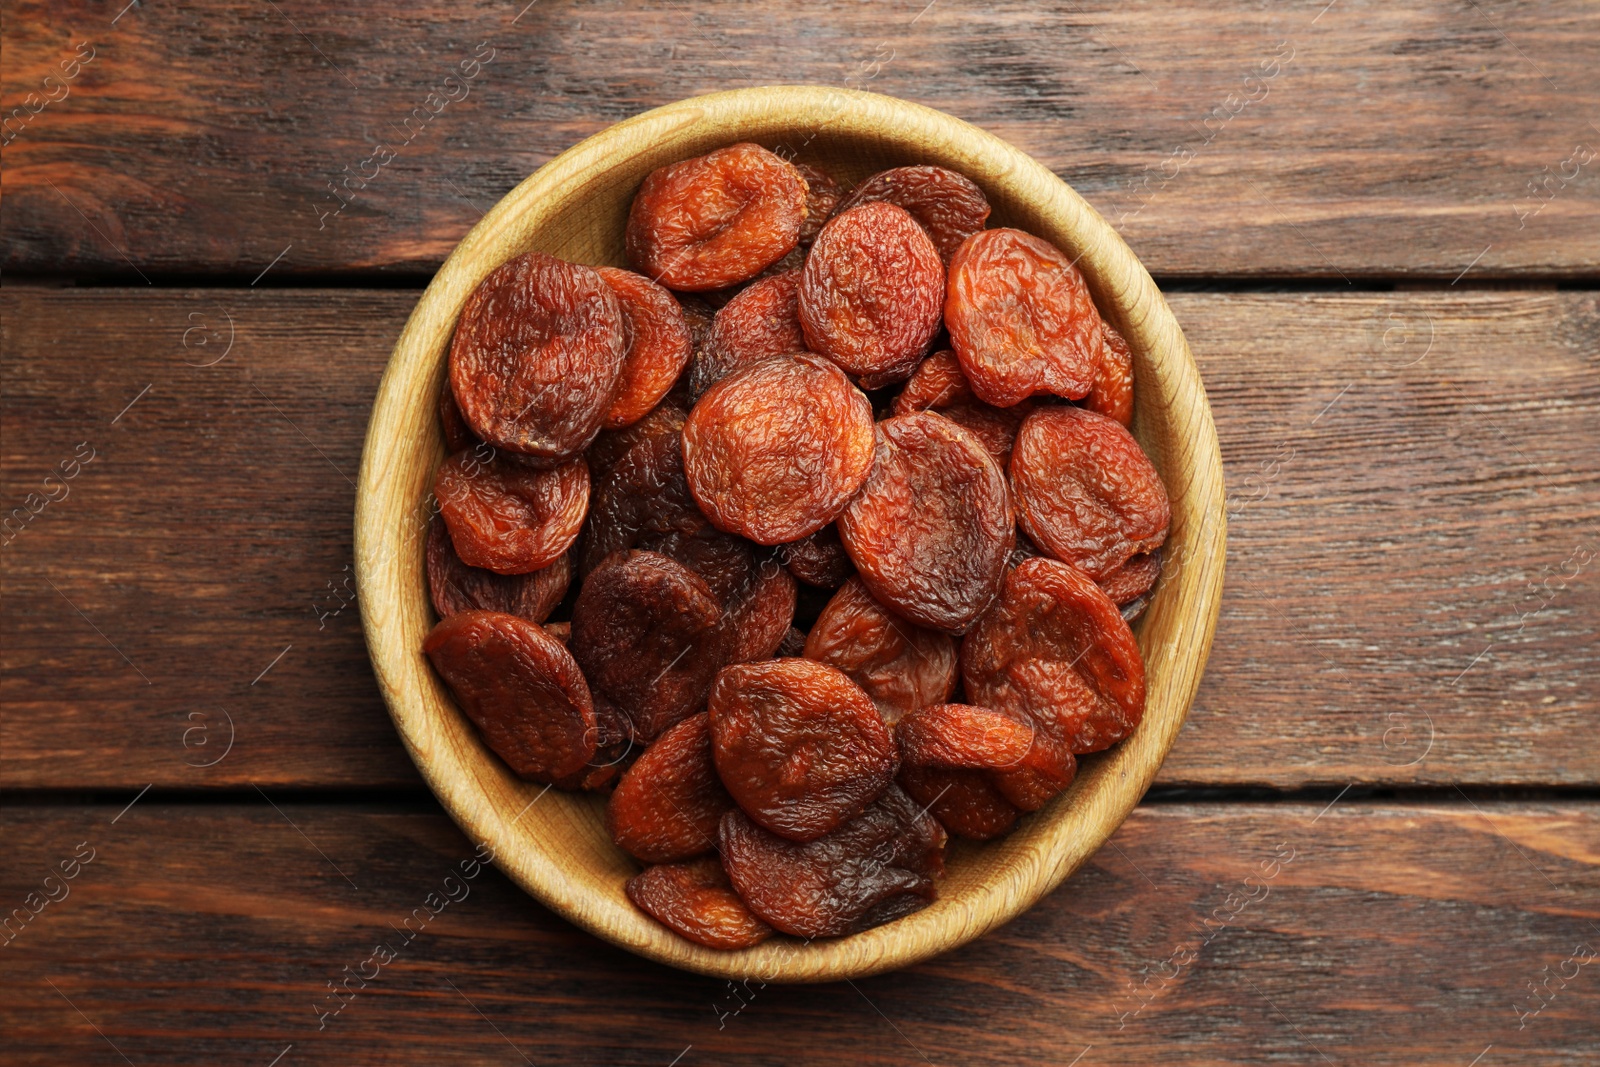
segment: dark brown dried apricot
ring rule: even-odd
[[[481,443],[481,439],[475,434],[467,424],[456,401],[447,376],[442,389],[439,408],[440,422],[447,452],[452,453],[474,448]]]
[[[525,574],[505,575],[467,565],[456,553],[443,517],[436,515],[431,523],[426,548],[426,567],[431,599],[440,619],[467,610],[486,610],[515,615],[542,624],[565,596],[571,579],[572,566],[569,554],[564,553],[546,567]]]
[[[896,616],[873,598],[859,578],[850,578],[827,604],[805,641],[804,657],[839,668],[867,693],[886,724],[894,725],[902,716],[925,705],[942,703],[950,698],[959,679],[956,645],[948,635],[919,627]]]
[[[661,863],[684,859],[716,848],[720,818],[734,803],[724,788],[714,766],[707,714],[701,713],[686,718],[663,733],[625,772],[607,804],[606,823],[614,843],[645,863]]]
[[[897,763],[893,739],[867,695],[840,670],[807,659],[792,659],[733,665],[718,673],[708,700],[714,756],[718,773],[741,808],[766,829],[792,840],[805,841],[822,836],[861,812],[892,780]]]
[[[632,436],[622,455],[613,457],[618,441],[605,437],[591,449],[591,456],[605,446],[609,467],[597,477],[579,561],[579,573],[585,576],[613,552],[634,547],[650,547],[651,535],[692,534],[708,525],[691,495],[683,468],[682,429],[686,417],[681,409],[664,404],[626,432]]]
[[[785,272],[754,282],[742,290],[716,313],[706,344],[696,352],[691,372],[690,391],[696,398],[734,369],[769,357],[804,351],[806,347],[798,316],[797,305],[800,271]]]
[[[1081,402],[1084,407],[1112,418],[1125,427],[1131,424],[1133,401],[1133,360],[1130,346],[1122,334],[1106,320],[1102,318],[1101,323],[1103,343],[1101,358],[1095,373],[1093,386]]]
[[[720,833],[722,860],[733,886],[755,914],[780,931],[802,938],[844,935],[859,932],[918,910],[936,897],[935,879],[943,874],[946,835],[940,824],[892,782],[877,801],[849,822],[819,839],[801,844],[768,832],[737,808],[724,816]]]
[[[691,411],[683,431],[684,464],[689,486],[700,508],[716,527],[765,545],[777,545],[807,536],[833,520],[866,478],[873,462],[871,405],[834,364],[818,356],[804,353],[768,359],[736,370],[711,387]]]
[[[927,412],[890,418],[878,424],[874,466],[866,483],[838,517],[842,542],[871,593],[893,611],[922,626],[953,632],[963,631],[995,596],[1013,546],[1015,523],[1004,476],[995,460],[974,434],[939,415]]]
[[[770,551],[758,548],[744,539],[705,526],[690,535],[676,533],[643,541],[644,546],[681,562],[703,578],[724,608],[704,653],[716,661],[712,672],[727,664],[770,658],[793,622],[796,600],[795,581],[778,563]]]
[[[670,390],[693,353],[690,330],[679,304],[665,288],[634,272],[602,266],[596,270],[619,299],[628,340],[617,391],[603,421],[604,428],[615,429],[636,423],[652,410]]]
[[[800,162],[791,162],[791,166],[797,171],[807,187],[805,218],[800,230],[799,241],[800,248],[809,248],[828,219],[835,213],[843,193],[841,186],[831,176],[815,167]]]
[[[810,585],[828,589],[837,589],[854,573],[854,566],[844,549],[835,525],[830,524],[805,538],[781,546],[781,555],[788,570],[796,578]]]
[[[522,454],[548,465],[563,462],[581,453],[592,441],[612,403],[623,368],[627,340],[622,308],[617,296],[594,269],[529,252],[506,262],[489,274],[465,302],[450,351],[449,376],[452,391],[468,426],[481,438],[503,451]]]
[[[875,201],[836,215],[822,230],[806,259],[801,275],[798,308],[807,348],[826,356],[852,375],[873,377],[878,386],[908,376],[939,330],[945,273],[936,249],[925,231],[901,207]]]
[[[986,403],[1007,408],[1034,394],[1049,393],[1075,400],[1091,390],[1103,347],[1100,318],[1081,273],[1070,259],[1048,242],[1018,230],[1003,228],[978,232],[960,247],[951,261],[944,314],[952,345],[975,394]]]
[[[686,862],[651,866],[628,881],[624,887],[628,897],[636,906],[685,938],[710,948],[732,950],[754,947],[772,935],[772,929],[753,914],[735,892],[721,863],[716,857],[706,857]]]
[[[538,470],[499,455],[483,460],[480,455],[487,445],[450,456],[441,466],[436,476],[434,491],[457,554],[466,564],[504,574],[526,574],[551,565],[571,546],[580,531],[589,501],[589,470],[581,457],[555,469]]]
[[[1019,432],[1009,468],[1020,524],[1037,545],[1052,557],[1080,568],[1096,580],[1105,578],[1136,554],[1150,552],[1165,541],[1170,520],[1170,503],[1161,479],[1135,439],[1114,419],[1081,408],[1061,405],[1041,408],[1030,415]]]
[[[796,171],[778,156],[756,145],[743,142],[655,170],[645,180],[631,206],[625,235],[628,256],[636,269],[671,289],[690,291],[716,290],[750,279],[795,248],[806,212],[806,184]]]
[[[520,777],[546,783],[581,771],[595,753],[596,721],[588,686],[571,654],[536,624],[513,615],[484,611],[464,611],[440,621],[425,639],[423,650],[455,696],[462,711],[473,721],[489,746]]]
[[[1125,738],[1142,720],[1145,698],[1144,665],[1132,633],[1113,602],[1086,574],[1065,563],[1039,557],[1022,563],[1007,575],[998,599],[965,636],[959,656],[968,699],[989,708],[1030,717],[1039,732],[1062,743],[1074,754],[1101,750]]]
[[[929,356],[919,364],[894,402],[892,410],[896,416],[931,409],[972,431],[1003,467],[1008,463],[1016,434],[1022,422],[1034,405],[1027,399],[1010,408],[998,408],[978,400],[969,385],[954,353],[948,350],[942,350]]]
[[[777,658],[797,658],[802,656],[807,636],[804,632],[792,625],[786,632],[774,654]]]
[[[897,779],[900,786],[917,802],[922,805],[953,835],[973,840],[988,840],[1003,835],[1013,827],[1019,815],[1018,809],[1008,802],[986,774],[980,771],[909,765],[902,768]]]
[[[837,207],[842,212],[863,203],[881,201],[894,204],[906,210],[929,234],[943,261],[947,263],[962,243],[969,237],[983,229],[990,212],[990,206],[983,192],[968,178],[954,171],[935,166],[905,166],[878,172],[855,188]]]

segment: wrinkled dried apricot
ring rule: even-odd
[[[608,802],[606,817],[608,831],[617,845],[646,863],[672,862],[715,849],[722,814],[733,807],[733,801],[724,788],[713,763],[707,714],[701,713],[686,718],[663,733],[625,772]]]
[[[795,578],[810,585],[828,589],[839,588],[854,572],[854,567],[843,547],[836,526],[830,524],[803,539],[781,546],[781,553],[786,567]]]
[[[440,422],[447,452],[453,453],[476,447],[482,442],[466,423],[447,378],[442,388],[439,409]]]
[[[1140,553],[1130,557],[1121,565],[1100,579],[1099,583],[1111,599],[1120,606],[1136,600],[1148,593],[1159,576],[1161,567],[1161,550],[1157,548],[1147,553]]]
[[[1020,524],[1037,545],[1052,557],[1078,567],[1097,580],[1106,577],[1137,554],[1149,552],[1164,543],[1170,520],[1170,502],[1159,475],[1134,438],[1114,419],[1074,406],[1051,406],[1034,411],[1020,428],[1009,469]]]
[[[689,940],[715,949],[732,950],[752,947],[771,937],[772,929],[753,914],[733,890],[721,863],[716,857],[706,857],[686,862],[651,866],[625,883],[625,892],[634,904],[660,922]]]
[[[1022,563],[1007,575],[998,599],[965,636],[959,657],[968,699],[989,708],[1030,717],[1037,729],[1078,754],[1099,751],[1129,735],[1142,719],[1145,699],[1144,665],[1132,633],[1113,602],[1086,574],[1065,563],[1038,557]]]
[[[671,557],[702,576],[723,607],[723,612],[704,652],[716,662],[712,672],[727,664],[771,657],[793,621],[796,601],[796,584],[768,550],[760,549],[743,539],[704,526],[691,535],[676,533],[643,541],[644,547]]]
[[[844,935],[871,928],[922,908],[936,896],[935,879],[943,874],[946,835],[941,825],[892,782],[877,801],[849,822],[821,838],[800,844],[765,830],[737,808],[724,816],[720,833],[722,859],[733,886],[755,914],[780,931],[803,938]]]
[[[628,256],[635,268],[669,288],[688,291],[716,290],[749,279],[796,247],[806,212],[806,184],[796,171],[778,156],[756,145],[743,142],[655,170],[645,180],[631,206],[625,236]]]
[[[1047,242],[1018,230],[1005,228],[982,231],[967,240],[951,259],[944,315],[952,346],[976,396],[997,407],[1009,407],[1034,394],[1049,393],[1071,399],[1082,397],[1092,389],[1103,346],[1099,315],[1081,273],[1066,255]]]
[[[798,310],[807,348],[828,357],[850,374],[872,376],[877,386],[908,376],[939,330],[944,286],[944,268],[928,235],[901,207],[874,201],[843,212],[827,222],[808,255],[800,279]]]
[[[1034,728],[1032,720],[1021,714],[968,705],[946,704],[924,707],[902,719],[895,730],[902,754],[901,784],[915,797],[927,804],[932,802],[922,795],[922,784],[939,776],[908,784],[906,772],[914,768],[961,772],[956,798],[967,802],[950,810],[952,818],[965,820],[959,827],[937,808],[933,810],[949,830],[961,836],[979,836],[971,829],[983,825],[999,825],[1003,816],[987,798],[990,792],[965,783],[965,775],[976,772],[1012,807],[1031,812],[1071,784],[1077,764],[1069,749],[1052,735]]]
[[[798,316],[797,301],[800,271],[788,271],[752,283],[717,311],[706,344],[696,352],[691,372],[690,391],[697,397],[734,369],[769,357],[804,351],[806,347]]]
[[[906,210],[929,234],[943,261],[947,263],[960,245],[970,236],[982,230],[990,213],[990,206],[983,192],[969,179],[955,171],[935,166],[905,166],[878,172],[855,188],[838,206],[840,213],[865,202],[880,201],[894,204]]]
[[[942,416],[926,412],[890,418],[878,424],[874,465],[869,478],[838,518],[841,540],[870,592],[882,603],[909,620],[934,629],[958,632],[969,626],[996,593],[1013,546],[1015,525],[1005,478],[996,461],[973,434]]]
[[[504,574],[525,574],[549,566],[572,545],[581,528],[589,498],[589,470],[581,458],[551,470],[534,469],[498,455],[483,461],[479,454],[486,446],[452,455],[437,471],[434,492],[457,554],[466,564]]]
[[[902,768],[897,779],[900,786],[917,802],[922,805],[953,835],[973,840],[989,840],[1010,831],[1019,816],[1019,810],[1009,803],[986,775],[979,771],[908,765]]]
[[[693,352],[690,330],[678,302],[665,288],[634,272],[602,266],[596,270],[620,301],[627,339],[627,345],[617,391],[602,423],[606,429],[615,429],[637,423],[663,399],[687,364]]]
[[[839,668],[869,696],[886,724],[893,725],[909,712],[928,704],[939,704],[950,698],[959,678],[955,642],[945,634],[926,629],[899,618],[874,599],[858,577],[848,580],[829,602],[807,636],[804,657]]]
[[[790,626],[774,653],[777,658],[797,658],[802,657],[807,635],[798,628]]]
[[[424,642],[423,650],[489,746],[520,777],[545,782],[580,772],[595,753],[596,721],[587,684],[571,654],[536,624],[510,614],[474,610],[457,613],[437,623]]]
[[[1101,324],[1103,345],[1101,358],[1095,372],[1093,386],[1081,402],[1084,407],[1112,418],[1125,427],[1131,424],[1133,401],[1133,360],[1130,346],[1122,334],[1103,318]]]
[[[836,366],[819,356],[804,353],[773,358],[740,368],[712,386],[691,411],[683,431],[684,464],[689,486],[702,511],[716,527],[767,546],[804,538],[833,520],[866,478],[873,461],[871,405]]]
[[[868,696],[840,670],[802,658],[733,665],[719,672],[708,699],[715,765],[729,792],[748,815],[771,832],[796,841],[814,840],[855,816],[880,795],[893,778],[897,758],[892,737]]]
[[[507,261],[488,275],[464,304],[449,355],[449,381],[464,419],[474,433],[497,448],[553,465],[577,456],[592,441],[612,403],[623,368],[627,338],[621,303],[596,270],[539,253],[527,253]]]
[[[619,550],[636,547],[653,547],[646,542],[654,535],[695,532],[707,525],[690,492],[683,468],[682,429],[686,417],[682,410],[665,403],[627,431],[631,436],[620,456],[614,452],[622,443],[612,438],[602,438],[591,450],[591,457],[603,448],[610,465],[597,477],[579,561],[580,574],[587,575],[606,557]]]
[[[835,212],[843,195],[843,189],[831,176],[815,167],[800,162],[790,162],[807,186],[805,218],[800,230],[799,241],[800,248],[808,248],[815,240],[822,227]]]
[[[430,525],[425,554],[426,567],[431,599],[441,619],[465,610],[486,610],[515,615],[541,624],[562,600],[569,586],[572,569],[570,557],[565,552],[545,568],[524,574],[504,575],[465,564],[456,553],[443,518],[436,515]]]
[[[972,431],[1003,467],[1008,463],[1017,430],[1034,405],[1026,400],[1010,408],[998,408],[978,400],[969,385],[954,353],[941,349],[920,362],[894,401],[892,411],[896,416],[931,409]]]

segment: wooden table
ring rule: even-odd
[[[993,1064],[1324,1063],[1477,1065],[1595,1063],[1600,1050],[1600,328],[1600,8],[1581,2],[1311,3],[791,4],[467,2],[328,6],[296,0],[53,4],[4,2],[3,553],[0,906],[12,910],[0,962],[4,1063]],[[622,117],[696,92],[776,82],[840,83],[915,99],[980,124],[1042,159],[1116,224],[1170,294],[1211,394],[1231,486],[1229,579],[1207,680],[1155,791],[1090,865],[1008,928],[912,970],[846,985],[737,988],[638,961],[559,921],[490,869],[347,1002],[328,996],[472,852],[405,757],[372,684],[351,590],[352,481],[376,379],[419,288],[484,209],[553,154]]]

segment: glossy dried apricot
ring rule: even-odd
[[[1072,406],[1051,406],[1034,411],[1020,428],[1010,464],[1010,476],[1020,524],[1036,544],[1052,557],[1080,568],[1097,580],[1105,578],[1136,554],[1150,552],[1165,541],[1170,520],[1170,501],[1158,474],[1132,435],[1112,418]]]
[[[466,424],[480,437],[500,450],[525,455],[547,465],[563,462],[581,453],[595,437],[612,403],[623,368],[627,338],[621,303],[596,270],[539,253],[527,253],[507,261],[488,275],[464,304],[449,355],[449,381]]]
[[[625,892],[636,906],[685,938],[710,948],[730,950],[753,947],[771,936],[772,929],[753,914],[734,891],[720,861],[714,856],[685,862],[651,866],[625,883]]]
[[[688,291],[716,290],[749,279],[796,247],[806,212],[806,183],[792,167],[773,153],[754,144],[740,143],[655,170],[645,180],[631,206],[625,236],[628,257],[636,269],[672,289]]]
[[[1008,463],[1016,434],[1022,422],[1033,406],[1031,401],[1023,401],[1011,408],[998,408],[978,400],[970,387],[954,353],[947,349],[932,354],[919,364],[893,403],[892,414],[899,415],[931,410],[972,431],[1003,467]]]
[[[627,338],[627,345],[616,393],[603,421],[604,428],[615,429],[634,424],[651,411],[669,391],[693,354],[690,330],[678,302],[665,288],[634,272],[602,266],[596,270],[620,301]]]
[[[1132,633],[1113,602],[1086,574],[1065,563],[1038,557],[1022,563],[1007,575],[998,599],[965,636],[959,657],[968,699],[989,708],[1030,717],[1038,730],[1078,754],[1101,750],[1126,737],[1141,722],[1145,700],[1144,665]]]
[[[1075,777],[1077,766],[1076,759],[1065,742],[1053,735],[1040,731],[1035,734],[1034,743],[1020,766],[1010,769],[989,771],[988,778],[1009,802],[1024,812],[1034,811],[1070,786]]]
[[[815,240],[822,227],[835,212],[843,195],[842,187],[827,173],[815,167],[800,162],[790,162],[807,186],[805,218],[800,230],[799,241],[800,248],[808,248]]]
[[[717,528],[767,546],[804,538],[832,521],[867,477],[873,462],[873,436],[870,404],[835,365],[818,356],[803,353],[769,359],[736,370],[711,387],[691,411],[683,431],[684,466],[690,488],[701,510]]]
[[[948,635],[923,628],[899,618],[874,599],[859,578],[850,578],[828,602],[806,639],[804,657],[839,668],[868,695],[886,724],[892,725],[916,708],[948,701],[959,679],[956,645]]]
[[[457,705],[478,728],[488,746],[520,777],[545,782],[580,772],[595,753],[596,721],[587,683],[572,656],[536,624],[509,614],[466,610],[438,622],[426,639],[422,649],[456,697]]]
[[[854,573],[854,567],[843,547],[836,526],[830,524],[805,538],[783,545],[780,549],[785,566],[794,577],[809,585],[829,589],[837,589]]]
[[[691,372],[690,391],[696,398],[734,369],[769,357],[804,351],[806,347],[798,316],[797,303],[800,274],[796,269],[751,283],[717,311],[706,344],[696,352]]]
[[[1103,344],[1101,358],[1095,373],[1093,386],[1081,402],[1084,407],[1112,418],[1125,427],[1131,424],[1133,401],[1133,360],[1130,346],[1122,334],[1103,318],[1101,322]]]
[[[889,203],[871,202],[841,213],[826,223],[807,257],[801,274],[798,308],[807,348],[828,357],[851,375],[874,376],[877,386],[908,376],[939,330],[945,271],[931,239],[906,211]]]
[[[838,206],[840,213],[862,203],[881,201],[894,204],[906,210],[929,234],[943,261],[947,263],[962,243],[969,237],[983,229],[990,212],[990,206],[984,194],[970,179],[950,169],[925,165],[893,168],[873,175],[852,191]]]
[[[1041,239],[1012,228],[984,230],[968,239],[951,259],[944,317],[954,350],[977,398],[999,407],[1009,407],[1034,394],[1049,393],[1074,400],[1090,392],[1103,347],[1100,318],[1081,273],[1067,255]]]
[[[457,554],[466,564],[504,574],[525,574],[551,565],[571,546],[580,531],[589,501],[589,470],[581,458],[554,469],[535,469],[498,455],[485,461],[479,457],[482,447],[453,455],[441,465],[435,480],[434,492]]]
[[[973,840],[989,840],[1011,831],[1020,813],[996,787],[987,775],[979,771],[908,765],[901,769],[897,781],[912,799],[921,804],[953,835]]]
[[[878,600],[903,617],[930,628],[954,632],[964,631],[994,597],[1013,547],[1015,524],[1005,478],[996,461],[973,434],[942,416],[925,412],[890,418],[878,424],[874,465],[869,479],[838,517],[841,539],[867,587]]]
[[[426,570],[432,603],[441,619],[468,610],[486,610],[515,615],[541,624],[565,596],[570,582],[572,567],[569,555],[564,553],[546,567],[525,574],[504,575],[465,564],[456,553],[443,518],[437,514],[431,522],[425,553]]]
[[[892,779],[897,765],[893,739],[867,695],[839,670],[804,658],[733,665],[718,673],[708,700],[714,759],[722,781],[743,811],[767,830],[798,842],[816,839],[858,814],[879,796]]]
[[[701,713],[686,718],[662,734],[625,772],[608,802],[605,822],[615,844],[646,863],[663,863],[687,858],[715,849],[720,818],[734,803],[719,779],[713,760],[707,714]]]
[[[901,719],[895,730],[905,764],[953,769],[1004,770],[1019,767],[1033,746],[1035,731],[1030,718],[971,705],[947,703],[933,703],[914,710]]]

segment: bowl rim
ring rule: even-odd
[[[859,977],[900,968],[966,943],[1019,915],[1067,878],[1103,845],[1145,793],[1187,717],[1210,647],[1221,600],[1226,533],[1220,448],[1199,373],[1180,327],[1148,272],[1114,229],[1067,184],[1030,156],[998,137],[940,111],[894,97],[826,86],[766,86],[697,96],[646,111],[590,136],[549,161],[511,190],[464,236],[424,290],[397,339],[374,400],[362,456],[354,518],[357,588],[365,637],[375,676],[404,745],[440,803],[471,839],[494,847],[496,866],[544,905],[600,938],[655,961],[711,976],[779,982],[813,982]],[[429,707],[426,659],[386,638],[405,595],[405,569],[421,556],[419,545],[394,546],[396,428],[414,422],[418,403],[432,412],[434,394],[421,385],[442,380],[442,356],[462,304],[481,277],[507,255],[500,244],[533,205],[579,197],[588,177],[660,138],[704,122],[739,131],[797,114],[827,115],[820,129],[880,136],[887,121],[898,139],[958,158],[1017,191],[1018,202],[1062,219],[1102,310],[1112,308],[1138,359],[1153,366],[1137,375],[1135,388],[1186,430],[1157,461],[1175,505],[1164,570],[1185,576],[1159,585],[1139,631],[1160,614],[1176,637],[1144,652],[1149,690],[1145,720],[1130,738],[1087,761],[1070,791],[1034,817],[1040,828],[1004,857],[1008,873],[995,884],[981,883],[958,906],[930,908],[861,934],[816,943],[777,938],[753,949],[730,952],[696,946],[637,913],[647,926],[609,919],[584,905],[585,888],[542,850],[502,851],[503,843],[516,839],[515,820],[486,800],[484,788]],[[1005,846],[1019,834],[983,846]]]

